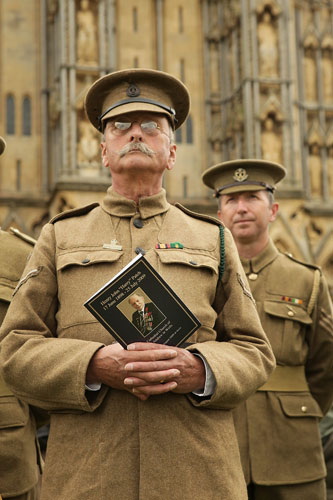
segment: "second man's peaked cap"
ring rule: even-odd
[[[6,148],[6,143],[4,139],[2,139],[4,138],[0,136],[0,157],[3,154]]]
[[[146,111],[165,114],[176,129],[185,121],[189,112],[190,104],[190,97],[186,86],[179,80],[170,74],[160,71],[149,69],[125,69],[108,74],[95,81],[89,89],[85,99],[85,108],[87,116],[95,128],[102,132],[104,128],[103,122],[118,115],[135,111]]]
[[[274,192],[277,183],[285,177],[286,173],[286,169],[281,165],[272,161],[256,159],[240,159],[223,162],[215,165],[206,170],[202,176],[203,183],[207,186],[215,190],[215,194],[217,197],[223,194],[228,194],[236,192],[266,190]]]

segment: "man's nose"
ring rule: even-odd
[[[237,207],[237,211],[240,213],[244,213],[247,212],[247,205],[246,201],[240,198],[238,201]]]
[[[138,122],[133,122],[130,130],[131,132],[131,141],[142,141],[143,139],[143,135],[142,131],[141,126]]]

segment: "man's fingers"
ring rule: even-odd
[[[158,363],[164,362],[168,360],[173,359],[177,356],[177,351],[167,350],[157,350],[153,351],[147,351],[139,353],[134,353],[136,354],[135,358],[131,359],[128,363],[125,364],[124,369],[128,371],[154,371],[164,368]]]
[[[124,367],[124,370],[128,372],[132,372],[131,375],[137,372],[141,373],[142,372],[157,372],[174,368],[173,367],[173,362],[169,363],[168,360],[159,360],[157,361],[145,361],[143,362],[139,361],[127,363]]]
[[[149,384],[161,384],[172,380],[180,375],[180,371],[177,369],[170,369],[172,370],[167,370],[155,372],[135,373],[131,374],[131,376],[124,379],[124,384],[127,386],[133,386],[137,387]]]
[[[150,342],[150,343],[141,342],[137,342],[128,345],[127,348],[128,351],[136,351],[157,350],[168,350],[172,349],[172,347],[167,345],[155,343]]]
[[[168,382],[164,384],[148,385],[137,388],[138,387],[133,387],[131,391],[132,393],[138,397],[141,395],[147,396],[163,394],[169,392],[177,388],[177,383],[174,381],[170,382]]]
[[[149,395],[146,395],[142,393],[140,393],[137,391],[130,390],[131,393],[135,396],[142,401],[146,401],[149,397]]]

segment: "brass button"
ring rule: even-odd
[[[259,275],[255,273],[251,273],[248,277],[249,279],[253,281],[257,280],[258,276]]]
[[[196,266],[197,264],[197,262],[191,260],[190,262],[189,260],[189,263]]]
[[[144,226],[143,222],[141,218],[137,218],[133,220],[133,223],[136,228],[142,228]]]
[[[302,406],[301,409],[302,412],[305,413],[307,412],[307,406]]]
[[[288,316],[293,317],[295,314],[293,311],[288,311]]]
[[[138,254],[146,255],[144,254],[146,253],[144,249],[140,247],[136,247],[135,249],[135,253]]]
[[[81,263],[86,264],[90,262],[90,259],[88,258],[86,258],[81,261],[83,262]]]

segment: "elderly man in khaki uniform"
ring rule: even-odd
[[[90,500],[151,500],[158,499],[187,500],[200,499],[243,500],[247,497],[231,410],[264,383],[276,364],[263,330],[230,233],[216,220],[192,213],[180,206],[172,206],[167,202],[162,183],[164,171],[174,168],[176,153],[172,130],[184,122],[189,110],[189,96],[186,87],[179,80],[165,73],[151,70],[131,69],[111,73],[96,81],[89,90],[85,102],[88,118],[104,135],[102,142],[102,161],[112,174],[112,183],[101,205],[96,203],[58,215],[45,226],[22,278],[2,329],[2,356],[5,378],[17,395],[49,411],[51,420],[41,499]],[[202,325],[189,340],[190,345],[184,348],[137,342],[123,349],[83,306],[84,302],[137,254],[142,253],[199,319]]]
[[[269,236],[269,224],[275,220],[278,210],[273,194],[276,183],[285,176],[285,169],[278,164],[259,160],[234,160],[215,165],[203,173],[203,183],[214,189],[219,201],[218,215],[233,234],[256,303],[263,327],[271,343],[277,362],[277,367],[267,382],[253,395],[234,411],[236,429],[245,477],[249,487],[249,498],[258,500],[325,500],[325,469],[318,424],[320,419],[330,408],[333,395],[333,341],[332,306],[326,281],[319,268],[296,260],[291,255],[279,253]]]
[[[38,496],[38,484],[40,459],[36,437],[36,428],[35,419],[28,405],[16,398],[4,381],[0,373],[0,496],[4,499],[10,498],[14,500],[36,500]],[[17,231],[5,232],[0,229],[0,324],[2,323],[11,300],[14,289],[20,278],[27,260],[33,249],[33,240]],[[0,155],[5,151],[5,141],[0,136]]]

